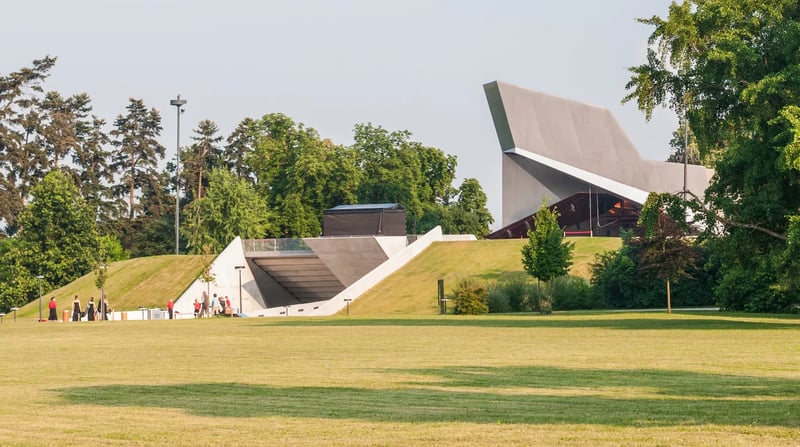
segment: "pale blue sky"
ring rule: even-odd
[[[645,158],[663,160],[668,156],[668,141],[678,122],[672,113],[660,110],[649,124],[633,104],[621,105],[628,67],[644,62],[648,27],[635,22],[635,17],[665,16],[670,0],[615,0],[375,1],[135,0],[25,0],[3,5],[5,21],[0,33],[3,49],[0,73],[7,74],[47,54],[59,57],[45,88],[69,95],[85,91],[92,97],[96,114],[111,122],[134,96],[162,112],[164,129],[162,142],[174,157],[176,114],[168,102],[179,93],[189,102],[181,119],[182,145],[201,119],[213,119],[226,137],[241,119],[279,111],[318,130],[322,137],[350,145],[353,125],[367,121],[391,130],[408,129],[416,140],[458,156],[458,178],[476,177],[489,196],[489,208],[496,220],[501,217],[500,150],[481,85],[497,80],[610,109]]]

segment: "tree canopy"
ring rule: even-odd
[[[687,117],[690,128],[696,139],[701,160],[711,159],[716,173],[702,201],[711,212],[698,214],[706,218],[707,237],[714,238],[715,255],[722,268],[717,294],[721,306],[731,309],[779,311],[787,309],[799,294],[793,279],[799,263],[788,255],[790,227],[800,208],[800,54],[800,3],[794,0],[756,1],[720,0],[687,0],[670,6],[666,18],[654,17],[639,21],[653,27],[645,64],[630,68],[632,75],[624,101],[635,101],[648,119],[656,107],[668,107]]]

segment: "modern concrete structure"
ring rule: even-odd
[[[433,242],[451,240],[475,240],[474,236],[443,236],[439,226],[422,236],[363,236],[290,239],[248,240],[237,238],[212,262],[210,270],[215,279],[208,284],[199,278],[176,300],[175,309],[182,316],[193,316],[193,301],[202,297],[203,292],[229,298],[235,312],[253,316],[295,316],[332,315],[419,254]],[[241,273],[241,289],[238,281]]]
[[[623,222],[619,216],[637,212],[650,192],[680,192],[684,188],[684,164],[644,160],[608,110],[495,81],[483,85],[502,151],[502,228],[491,235],[497,238],[522,236],[531,216],[541,206],[543,196],[552,204],[557,204],[563,219],[562,226],[578,233],[597,234]],[[714,172],[701,166],[689,165],[686,174],[687,189],[701,197]]]

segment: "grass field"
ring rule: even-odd
[[[373,316],[380,315],[429,315],[438,313],[437,296],[437,280],[444,279],[446,293],[450,292],[459,279],[469,277],[491,282],[524,272],[521,260],[521,250],[527,239],[510,240],[491,240],[456,242],[437,242],[394,274],[390,276],[353,302],[350,307],[351,315]],[[618,238],[568,238],[576,244],[570,274],[590,278],[590,265],[596,253],[619,248],[622,241]]]
[[[532,315],[469,317],[443,316],[301,319],[228,319],[38,324],[29,319],[0,323],[3,352],[0,387],[0,446],[195,446],[334,445],[347,446],[624,445],[800,446],[800,319],[785,317],[760,317],[711,313],[557,313],[551,316]]]

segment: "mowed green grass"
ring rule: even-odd
[[[783,446],[800,444],[800,321],[793,317],[765,317],[717,314],[613,313],[608,312],[478,317],[436,316],[366,318],[360,317],[130,321],[87,323],[37,323],[30,319],[0,323],[3,352],[0,388],[0,446],[249,446],[282,445],[399,446],[574,445],[583,446],[656,445]]]
[[[437,301],[437,280],[444,279],[445,293],[450,292],[461,278],[473,278],[490,282],[499,281],[524,272],[521,260],[521,250],[527,239],[491,240],[452,242],[436,242],[397,272],[378,284],[356,300],[350,304],[350,314],[367,316],[388,315],[431,315],[439,312]],[[621,244],[620,238],[568,238],[575,246],[570,274],[587,278],[591,275],[590,265],[596,253],[619,248]]]
[[[104,289],[111,308],[117,310],[135,310],[142,306],[164,308],[168,300],[178,298],[200,274],[203,268],[203,256],[177,255],[166,255],[133,259],[111,263],[108,268],[106,283]],[[78,295],[84,309],[90,297],[95,297],[95,303],[99,302],[100,292],[95,283],[97,277],[94,271],[54,291],[44,290],[42,302],[43,316],[47,318],[49,298],[55,296],[58,304],[59,319],[63,310],[71,310],[74,295]],[[38,299],[18,310],[18,317],[38,317],[39,308]]]

